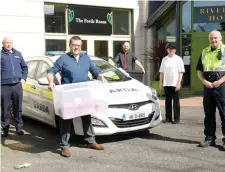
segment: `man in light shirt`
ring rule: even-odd
[[[160,71],[160,86],[161,90],[164,86],[165,96],[165,104],[166,116],[165,120],[162,121],[165,123],[170,122],[174,124],[178,124],[180,121],[180,106],[179,95],[179,91],[181,87],[181,83],[183,75],[184,71],[185,73],[184,65],[183,61],[181,57],[175,54],[176,53],[176,49],[174,45],[170,43],[167,47],[167,51],[168,55],[167,56],[163,58],[160,68],[159,73]],[[174,122],[172,119],[172,99],[174,101],[173,102]]]

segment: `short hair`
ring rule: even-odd
[[[82,39],[78,36],[74,36],[70,38],[69,45],[71,45],[72,40],[81,40],[82,43]]]
[[[130,42],[128,41],[124,41],[122,45],[126,44],[124,43],[129,43],[130,45]]]

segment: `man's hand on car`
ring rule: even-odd
[[[98,76],[98,80],[102,81],[103,83],[107,82],[107,81],[102,74],[99,74]]]
[[[49,82],[48,89],[52,91],[54,90],[52,89],[56,86],[55,85],[52,81],[50,84]]]

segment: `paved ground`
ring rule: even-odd
[[[199,148],[196,146],[203,138],[203,114],[202,107],[190,106],[186,106],[182,108],[182,119],[181,123],[177,125],[167,124],[162,124],[156,128],[152,129],[150,133],[136,133],[132,134],[102,137],[97,137],[97,141],[103,144],[106,150],[102,151],[97,151],[79,147],[79,142],[73,141],[71,151],[73,155],[71,158],[67,159],[58,155],[58,135],[54,129],[43,124],[27,119],[25,119],[25,125],[26,135],[21,137],[16,136],[12,126],[10,136],[6,140],[2,138],[1,147],[2,172],[14,172],[13,165],[27,162],[33,164],[25,169],[21,169],[16,171],[33,172],[108,172],[170,172],[225,172],[225,152],[220,151],[221,139],[222,138],[220,124],[218,114],[217,117],[217,142],[218,146],[205,149]],[[183,99],[181,104],[189,102],[193,103],[194,99]],[[201,98],[193,98],[198,100],[197,102],[201,104]],[[164,109],[162,106],[162,111],[164,115]]]

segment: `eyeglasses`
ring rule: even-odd
[[[81,47],[81,45],[75,44],[70,45],[73,47]]]

